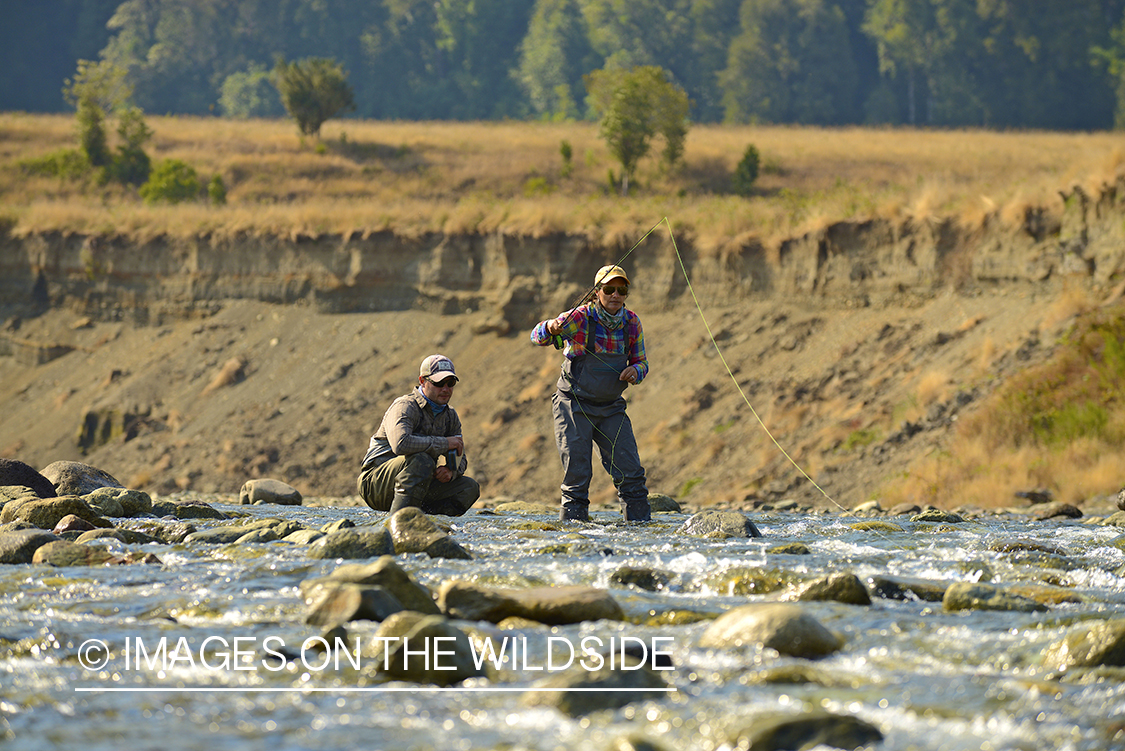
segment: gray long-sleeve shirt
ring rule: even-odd
[[[386,412],[376,433],[371,437],[368,449],[362,464],[362,469],[379,465],[396,456],[425,452],[437,459],[446,452],[448,446],[447,437],[462,435],[461,423],[455,410],[448,406],[436,415],[420,389],[416,388],[410,393],[395,400]],[[467,467],[466,456],[461,455],[457,472],[462,475]]]

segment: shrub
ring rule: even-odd
[[[90,170],[91,166],[85,154],[81,151],[74,149],[59,149],[43,156],[21,161],[20,165],[25,172],[31,175],[40,175],[57,177],[65,179],[77,179],[87,174]]]
[[[573,156],[572,147],[569,141],[563,140],[560,146],[560,153],[563,162],[561,170],[561,176],[565,178],[571,175],[573,168],[572,158]]]
[[[200,193],[200,184],[198,176],[194,168],[179,159],[170,159],[162,162],[153,170],[148,180],[140,189],[141,198],[148,204],[164,201],[175,203],[195,199]]]
[[[225,205],[226,201],[227,193],[224,182],[221,176],[216,173],[208,183],[207,192],[209,199],[213,205]]]
[[[733,190],[737,195],[747,196],[751,195],[754,184],[758,178],[760,166],[760,154],[755,145],[751,144],[747,148],[732,177],[732,184]]]

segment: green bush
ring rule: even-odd
[[[60,149],[39,157],[24,160],[20,162],[21,168],[28,174],[50,176],[66,179],[77,179],[87,174],[91,168],[89,161],[83,152],[75,149]]]
[[[152,204],[161,201],[176,203],[196,199],[201,191],[200,181],[194,168],[179,159],[170,159],[162,162],[153,170],[148,180],[140,189],[140,195],[146,204]]]
[[[560,153],[563,163],[560,175],[564,178],[571,176],[573,168],[572,160],[573,156],[572,145],[566,140],[562,140],[560,147]]]
[[[207,192],[209,198],[212,204],[217,206],[226,204],[227,194],[226,188],[221,176],[216,173],[208,183]]]
[[[760,154],[755,145],[751,144],[747,148],[732,177],[732,188],[735,193],[742,196],[749,196],[758,177],[760,168]]]

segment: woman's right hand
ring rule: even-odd
[[[548,332],[552,335],[558,335],[560,332],[562,327],[561,326],[557,319],[551,319],[547,321],[547,328]]]

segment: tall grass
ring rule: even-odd
[[[1125,484],[1120,457],[1125,449],[1125,306],[1084,311],[1049,361],[1026,369],[1006,381],[981,407],[958,423],[950,447],[917,463],[905,476],[887,485],[882,495],[890,502],[911,501],[946,506],[967,503],[991,507],[1012,504],[1015,490],[1048,487],[1061,500],[1076,502],[1098,494],[1110,494]]]
[[[213,233],[364,234],[389,228],[405,234],[429,232],[503,232],[536,235],[562,231],[586,233],[602,241],[629,240],[666,215],[703,250],[720,251],[756,238],[765,243],[845,218],[954,216],[971,222],[990,212],[1016,223],[1029,205],[1060,211],[1058,190],[1076,182],[1095,187],[1114,177],[1124,162],[1118,136],[1106,133],[1008,133],[898,129],[694,126],[687,135],[684,164],[670,172],[645,159],[629,198],[614,195],[606,176],[617,167],[591,123],[418,123],[335,120],[324,125],[322,142],[303,141],[289,120],[230,121],[216,118],[148,117],[155,135],[148,148],[154,160],[176,158],[191,164],[205,180],[220,174],[228,190],[226,207],[141,208],[134,190],[36,175],[22,165],[75,144],[73,117],[0,113],[0,210],[16,220],[16,231],[115,232],[140,235]],[[754,195],[744,199],[731,194],[729,178],[750,143],[760,150],[763,165]],[[567,174],[558,147],[566,140],[575,154]]]

